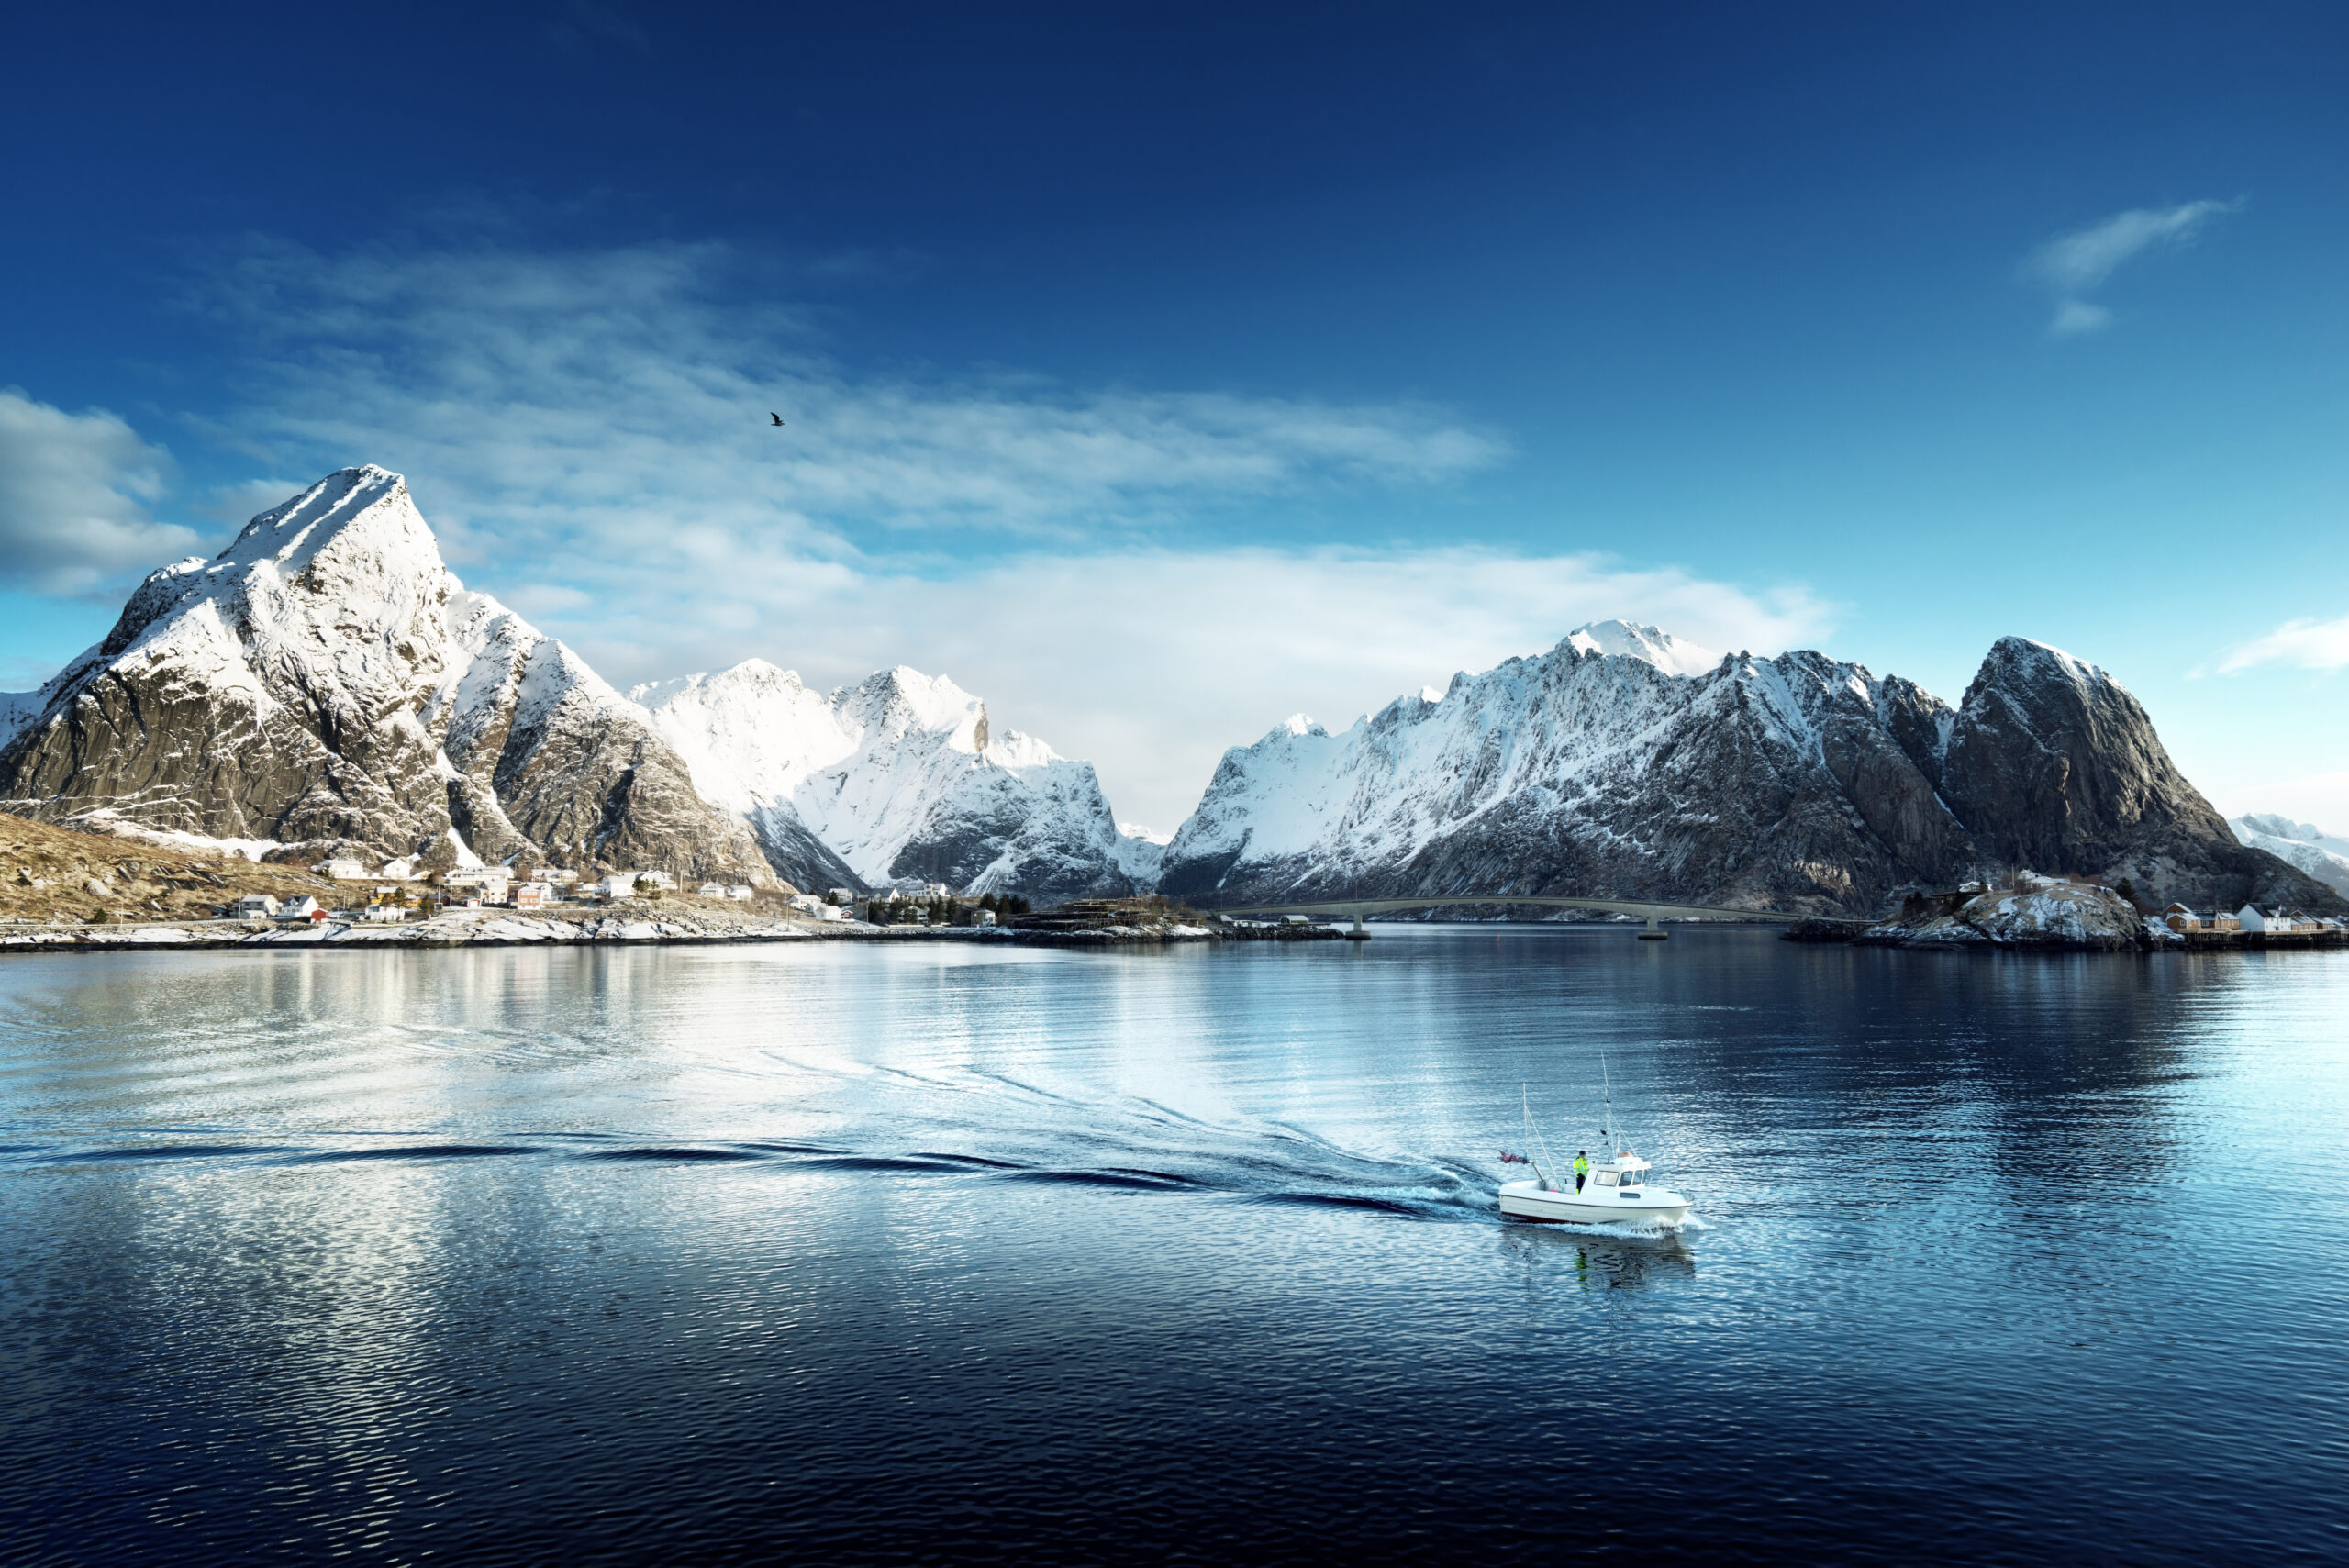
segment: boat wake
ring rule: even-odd
[[[382,1053],[348,1051],[264,1123],[217,1121],[133,1129],[66,1125],[0,1127],[0,1167],[106,1164],[329,1169],[340,1165],[512,1160],[702,1170],[1069,1187],[1429,1221],[1497,1224],[1496,1178],[1481,1162],[1411,1151],[1353,1149],[1294,1120],[1252,1117],[1224,1105],[1186,1103],[1191,1085],[1104,1095],[1096,1084],[958,1062],[871,1063],[819,1048],[730,1052],[687,1046],[647,1062],[579,1040],[503,1031],[406,1031],[388,1042],[399,1055],[453,1058],[480,1088],[480,1110],[408,1120],[393,1114],[373,1127],[331,1126]],[[628,1126],[650,1110],[659,1124]]]

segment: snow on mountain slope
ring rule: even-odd
[[[1899,889],[1955,882],[2021,863],[2134,875],[2142,886],[2209,890],[2268,884],[2289,869],[2241,851],[2170,762],[2133,698],[2092,666],[2024,639],[2001,640],[1957,710],[1908,682],[1810,652],[1738,657],[1684,674],[1700,658],[1664,634],[1619,623],[1574,633],[1546,654],[1456,678],[1440,696],[1404,697],[1336,735],[1299,715],[1252,745],[1227,752],[1199,806],[1167,848],[1159,890],[1212,904],[1348,894],[1563,893],[1873,915]]]
[[[50,819],[85,819],[213,839],[275,841],[288,852],[409,853],[456,828],[473,849],[502,859],[529,851],[583,867],[605,860],[764,877],[749,835],[693,796],[684,768],[636,709],[567,650],[450,573],[400,475],[371,466],[341,470],[250,523],[217,558],[187,560],[152,573],[131,596],[113,631],[41,689],[0,751],[0,791],[13,809]]]
[[[38,692],[23,693],[0,693],[0,749],[4,749],[16,734],[39,715],[41,709],[41,694]]]
[[[1721,656],[1649,625],[1613,619],[1587,624],[1567,634],[1564,643],[1584,652],[1631,657],[1642,660],[1668,673],[1693,677],[1706,674],[1720,664]]]
[[[2340,892],[2349,895],[2349,840],[2327,834],[2316,827],[2275,815],[2247,815],[2229,819],[2228,825],[2242,844],[2271,853]]]
[[[1139,825],[1120,822],[1116,825],[1119,837],[1117,850],[1119,866],[1138,891],[1146,891],[1156,888],[1166,847],[1173,836]]]
[[[936,880],[972,893],[1019,890],[1042,898],[1130,891],[1134,881],[1122,866],[1117,827],[1090,764],[1061,758],[1041,741],[1015,732],[992,733],[983,702],[945,679],[898,667],[821,696],[791,673],[751,660],[722,673],[640,686],[631,693],[687,763],[703,795],[743,818],[766,845],[804,834],[838,856],[852,881],[874,886]]]
[[[1252,747],[1228,752],[1199,808],[1169,845],[1162,891],[1225,901],[1377,887],[1405,892],[1615,892],[1770,906],[1840,906],[1859,881],[1873,895],[1905,879],[1890,853],[1820,855],[1818,840],[1849,837],[1859,811],[1833,791],[1827,757],[1879,783],[1869,806],[1914,856],[1953,863],[1963,839],[1886,731],[1880,711],[1915,704],[1910,690],[1814,655],[1744,660],[1699,678],[1669,673],[1646,655],[1589,652],[1571,637],[1543,657],[1512,660],[1480,676],[1458,675],[1438,701],[1406,696],[1336,736],[1299,715]],[[1731,744],[1691,745],[1709,732],[1727,732]]]

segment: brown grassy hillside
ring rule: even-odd
[[[190,853],[139,840],[60,828],[0,814],[0,920],[62,921],[190,919],[210,917],[217,908],[249,893],[267,893],[282,898],[307,892],[328,904],[338,902],[336,885],[299,868]]]

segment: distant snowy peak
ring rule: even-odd
[[[805,686],[796,673],[754,658],[716,674],[700,673],[631,688],[628,696],[650,711],[657,728],[686,762],[698,793],[717,806],[739,815],[784,800],[816,771],[847,758],[857,750],[857,734],[842,725],[832,700]]]
[[[2349,838],[2330,834],[2313,824],[2299,822],[2280,815],[2267,814],[2247,814],[2229,820],[2240,837],[2245,831],[2319,847],[2349,857]]]
[[[2349,894],[2349,840],[2327,834],[2313,824],[2300,823],[2277,815],[2246,815],[2227,820],[2230,828],[2243,845],[2273,854],[2343,894]]]
[[[1584,653],[1636,658],[1671,674],[1691,677],[1702,676],[1720,665],[1721,655],[1649,625],[1612,619],[1586,624],[1567,634],[1564,644]]]
[[[834,858],[837,881],[874,885],[938,880],[961,889],[1060,895],[1090,891],[1124,892],[1133,884],[1110,812],[1090,764],[1061,758],[1040,739],[991,727],[985,703],[947,678],[899,666],[819,696],[790,672],[753,660],[722,673],[640,686],[630,693],[687,763],[700,794],[745,820],[771,855],[821,853]]]
[[[1117,859],[1120,868],[1139,890],[1154,888],[1159,879],[1166,849],[1172,835],[1138,825],[1119,822],[1118,826]]]
[[[846,722],[897,739],[916,731],[935,735],[949,746],[975,754],[986,751],[990,738],[984,703],[945,676],[931,677],[904,665],[874,673],[854,686],[834,692],[831,703]]]

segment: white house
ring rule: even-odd
[[[675,885],[674,879],[669,872],[656,870],[638,872],[633,874],[651,883],[654,886],[664,890],[672,890]]]
[[[305,895],[278,905],[274,917],[282,923],[298,923],[325,919],[327,913],[313,896]]]
[[[849,889],[839,886],[829,890],[828,897],[829,901],[836,906],[845,908],[852,906],[856,901],[856,895]]]
[[[406,910],[397,904],[375,903],[370,905],[362,911],[362,918],[370,923],[400,923],[405,917]]]
[[[823,910],[832,907],[827,901],[807,893],[792,895],[787,901],[787,906],[796,913],[820,918]]]
[[[313,868],[315,872],[335,881],[352,881],[370,880],[373,875],[362,862],[352,859],[330,859]]]
[[[2236,913],[2240,929],[2246,932],[2259,932],[2266,934],[2288,934],[2299,929],[2292,917],[2279,909],[2263,911],[2255,906],[2248,904]]]
[[[724,895],[731,901],[749,902],[754,895],[754,890],[750,884],[729,884],[724,890]]]
[[[640,873],[634,872],[615,872],[593,885],[592,891],[610,899],[633,898],[636,895],[637,884]]]
[[[713,882],[707,882],[699,885],[696,892],[699,896],[713,898],[724,898],[727,895],[726,885]]]
[[[399,857],[385,862],[379,869],[376,874],[384,879],[403,881],[414,879],[415,857]]]
[[[504,904],[507,900],[512,878],[511,871],[502,865],[452,869],[443,873],[440,879],[443,886],[450,890],[452,897],[460,897],[469,893],[486,904]]]
[[[232,917],[239,919],[274,918],[279,912],[280,906],[274,897],[266,894],[248,895],[238,899],[231,908]]]

